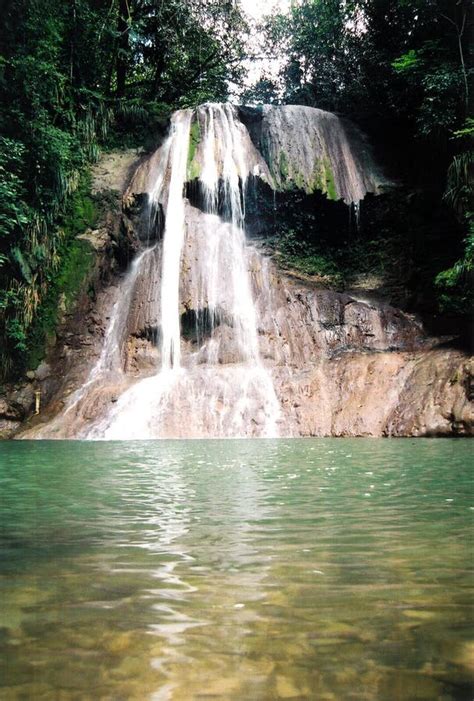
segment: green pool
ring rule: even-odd
[[[471,700],[474,665],[473,590],[473,444],[468,440],[289,439],[261,440],[131,442],[4,442],[0,444],[0,698],[4,700],[85,701],[230,699],[234,700],[313,699],[318,701]]]

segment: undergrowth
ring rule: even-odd
[[[288,230],[272,242],[280,266],[285,269],[294,271],[317,278],[320,283],[332,288],[342,289],[351,285],[360,276],[374,275],[383,278],[392,274],[395,256],[401,256],[396,244],[391,240],[375,240],[356,237],[340,245],[331,246],[324,242],[305,241],[298,237],[297,231]]]
[[[99,216],[97,203],[90,194],[90,176],[84,175],[81,179],[79,186],[70,199],[63,220],[59,225],[61,242],[58,253],[60,262],[57,269],[48,273],[48,288],[25,339],[25,354],[20,369],[33,368],[44,358],[48,344],[54,339],[58,323],[62,315],[68,313],[73,307],[82,291],[94,265],[95,257],[89,243],[75,238],[89,228],[95,228]]]

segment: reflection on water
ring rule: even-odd
[[[0,588],[0,698],[10,700],[167,700],[220,699],[247,700],[294,699],[388,701],[418,699],[452,701],[471,700],[474,665],[474,635],[472,627],[472,447],[468,440],[422,440],[412,441],[324,439],[320,440],[196,441],[124,443],[25,442],[0,444]]]

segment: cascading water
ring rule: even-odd
[[[200,308],[208,305],[212,325],[214,325],[219,304],[227,299],[239,350],[244,360],[259,364],[259,357],[255,309],[250,287],[248,264],[245,253],[244,213],[245,192],[249,173],[245,158],[245,148],[242,137],[242,126],[236,118],[230,105],[210,105],[202,109],[206,135],[203,151],[203,170],[200,180],[207,212],[213,216],[214,220],[210,230],[214,235],[206,262],[206,269],[201,271],[202,289],[198,304]],[[222,227],[217,215],[220,181],[223,185],[224,216],[229,222],[228,227]],[[218,280],[231,276],[223,289],[219,289]],[[218,250],[223,246],[228,246],[223,256]]]
[[[245,207],[248,185],[257,178],[270,190],[300,189],[325,192],[330,199],[341,199],[357,209],[366,192],[376,192],[383,183],[359,134],[332,114],[311,108],[288,106],[241,110],[228,104],[206,104],[194,110],[180,110],[172,116],[169,134],[159,149],[138,167],[127,192],[147,194],[149,215],[140,220],[148,226],[145,250],[139,254],[124,277],[106,330],[102,350],[82,386],[66,399],[63,412],[35,432],[37,437],[77,437],[93,439],[126,439],[200,437],[262,437],[298,433],[291,407],[297,407],[299,399],[289,399],[287,383],[302,364],[312,360],[317,339],[312,330],[317,320],[273,274],[274,265],[254,247],[247,245],[245,231]]]
[[[186,177],[186,172],[189,143],[189,136],[192,113],[187,110],[176,114],[173,123],[171,158],[170,166],[171,170],[168,200],[166,211],[166,223],[163,242],[161,298],[161,333],[162,337],[161,348],[162,371],[180,368],[180,357],[179,284],[180,276],[181,258],[185,232],[185,206],[183,193]],[[162,174],[158,173],[158,179],[162,182]]]
[[[149,193],[152,207],[164,199],[166,221],[162,245],[161,300],[159,317],[161,365],[156,375],[141,380],[124,393],[105,417],[87,433],[89,438],[129,438],[276,435],[279,406],[269,374],[259,356],[256,312],[252,296],[244,228],[244,206],[246,182],[254,164],[245,160],[249,144],[244,140],[245,130],[230,105],[207,105],[200,108],[196,116],[204,131],[202,146],[202,171],[198,184],[202,192],[202,210],[192,207],[184,195],[192,114],[189,110],[177,112],[173,118],[171,135],[162,148],[164,158],[158,159],[157,171]],[[191,311],[197,331],[197,348],[182,359],[180,317],[184,307]],[[192,287],[187,300],[183,300],[182,263],[187,264]],[[168,184],[164,174],[169,169]]]

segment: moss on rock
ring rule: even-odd
[[[323,161],[323,191],[327,196],[331,200],[336,200],[340,198],[337,192],[334,176],[332,169],[331,164],[328,158],[324,158]]]
[[[84,240],[78,240],[77,236],[96,225],[99,215],[96,202],[90,193],[91,182],[89,174],[84,174],[76,191],[72,196],[61,226],[61,244],[57,254],[58,262],[56,268],[49,275],[47,291],[36,313],[34,322],[28,331],[26,360],[28,367],[36,367],[45,356],[48,345],[54,340],[57,327],[64,315],[73,309],[80,295],[86,291],[87,283],[95,266],[96,258],[91,244]]]
[[[312,177],[295,169],[286,152],[282,149],[279,153],[277,164],[273,164],[272,173],[280,191],[296,190],[300,190],[310,194],[318,191],[326,195],[329,200],[336,201],[340,199],[337,189],[334,175],[331,163],[328,157],[326,156],[316,162]]]
[[[282,184],[286,184],[289,178],[289,168],[287,154],[282,150],[279,155],[279,170],[280,180]]]
[[[311,194],[318,191],[326,195],[329,200],[336,201],[340,198],[336,188],[335,180],[331,164],[329,159],[326,155],[322,160],[318,161],[315,165],[314,173],[312,181],[307,185],[306,190],[307,194]]]
[[[200,165],[196,157],[198,146],[201,140],[201,132],[198,118],[194,118],[192,124],[191,124],[187,166],[187,176],[188,180],[193,180],[199,177],[201,169]]]

